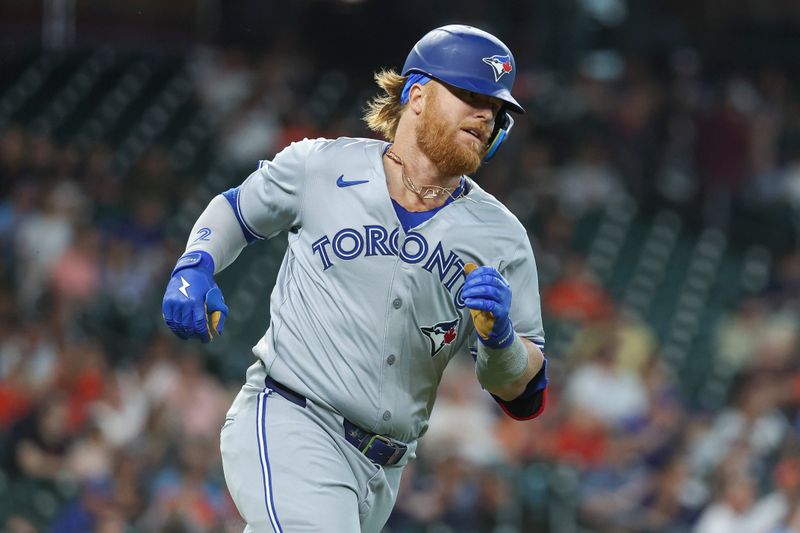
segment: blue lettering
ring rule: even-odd
[[[327,249],[326,251],[325,246],[331,244],[327,236],[323,236],[312,244],[313,253],[319,253],[321,259],[324,267],[323,270],[326,270],[332,266],[332,264],[328,256]]]
[[[344,260],[351,260],[357,257],[362,253],[364,245],[364,240],[360,233],[353,229],[349,228],[346,228],[341,230],[335,235],[332,243],[335,254],[340,258]],[[345,238],[349,238],[353,240],[353,247],[349,250],[345,250],[342,245]]]
[[[212,233],[211,229],[207,227],[204,227],[199,229],[195,234],[200,235],[192,242],[195,243],[201,241],[210,241],[209,237]]]
[[[398,255],[399,228],[394,229],[389,236],[389,246],[391,251],[393,255]]]
[[[429,257],[429,243],[422,234],[412,231],[406,234],[401,245],[400,241],[400,228],[396,228],[389,233],[387,228],[380,225],[364,225],[364,234],[352,228],[345,228],[336,233],[331,241],[326,234],[312,244],[313,253],[319,255],[324,271],[333,266],[329,252],[328,245],[332,248],[337,257],[343,260],[352,260],[364,253],[367,257],[396,255],[407,264],[424,264],[422,268],[432,274],[436,274],[448,292],[452,293],[459,280],[465,281],[466,275],[463,269],[464,263],[455,252],[445,250],[441,242],[437,243]],[[453,303],[457,309],[463,309],[466,305],[462,294],[463,284],[453,294]]]
[[[462,284],[456,292],[454,299],[454,303],[457,309],[462,309],[466,306],[464,299],[462,295],[464,284]]]
[[[420,262],[427,254],[428,248],[428,244],[424,237],[418,233],[414,232],[409,232],[404,240],[400,256],[402,260],[408,263],[413,264]],[[417,250],[414,255],[410,255],[407,251],[407,244],[410,242],[417,242]]]
[[[445,262],[444,256],[445,254],[440,241],[436,246],[429,259],[422,268],[432,273],[435,265],[436,267],[441,281],[443,281],[446,274],[459,258],[455,253],[451,251]]]
[[[379,225],[366,225],[364,226],[366,233],[366,256],[374,256],[378,254],[386,256],[392,255],[392,252],[387,248],[386,243],[388,236],[387,229]]]
[[[457,280],[462,276],[465,280],[466,275],[463,269],[464,263],[461,259],[457,259],[455,263],[457,269],[455,274],[444,284],[448,291],[452,291],[452,288]]]

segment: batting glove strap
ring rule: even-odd
[[[188,268],[195,268],[204,272],[213,277],[215,267],[214,260],[208,252],[200,250],[185,253],[184,255],[179,258],[172,272],[171,276],[174,276],[176,272]]]
[[[514,342],[515,332],[511,320],[507,318],[499,327],[503,328],[496,332],[498,325],[496,321],[495,327],[487,338],[477,335],[481,343],[488,348],[497,349],[501,349],[508,348]]]

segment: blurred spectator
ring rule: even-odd
[[[558,169],[555,163],[553,149],[539,138],[534,137],[520,147],[519,175],[516,181],[516,188],[508,197],[508,208],[521,220],[525,221],[536,211],[543,213],[552,214],[552,218],[557,218],[560,213],[552,207],[558,206],[558,185],[556,173]],[[551,216],[542,216],[541,219],[545,222],[551,219]],[[542,238],[543,232],[537,232],[537,237]],[[537,267],[541,259],[537,253]]]
[[[8,197],[13,190],[13,187],[25,177],[27,173],[27,168],[26,155],[27,149],[26,145],[28,141],[23,129],[20,125],[14,125],[3,130],[0,136],[0,197]]]
[[[571,373],[566,385],[565,397],[572,407],[591,413],[612,427],[624,424],[644,415],[648,407],[648,399],[645,387],[639,375],[621,366],[618,356],[616,340],[611,338],[597,348],[591,359]]]
[[[147,264],[148,257],[143,254],[137,254],[132,244],[126,240],[111,240],[108,245],[99,265],[100,271],[100,277],[104,294],[114,306],[127,315],[133,315],[139,309],[154,282],[155,270],[153,263]]]
[[[235,110],[250,94],[253,75],[248,67],[245,55],[242,51],[235,48],[230,48],[226,50],[217,50],[206,47],[198,47],[195,51],[192,64],[192,70],[199,97],[211,119],[216,122],[229,113]]]
[[[701,118],[698,126],[697,149],[697,163],[703,185],[704,207],[705,222],[721,229],[728,229],[731,206],[742,192],[748,181],[752,167],[750,158],[751,152],[751,125],[748,113],[753,111],[755,95],[752,86],[745,80],[730,80],[724,88],[724,96],[709,114]]]
[[[27,518],[15,515],[7,519],[4,525],[4,530],[7,533],[36,533],[36,528]]]
[[[691,432],[684,425],[688,418],[676,379],[668,369],[665,363],[660,358],[652,358],[647,367],[643,369],[643,381],[647,390],[648,408],[646,415],[631,421],[621,430],[638,455],[645,461],[651,464],[663,462],[672,452],[674,448],[690,438]]]
[[[781,149],[784,164],[776,170],[779,174],[780,180],[778,194],[785,194],[795,212],[800,208],[800,167],[800,130],[800,103],[795,99],[788,103],[784,116],[786,122],[785,127],[780,133],[781,137],[776,144],[776,149]]]
[[[742,301],[734,312],[722,320],[717,328],[717,359],[719,363],[736,370],[744,366],[754,366],[774,368],[784,368],[791,366],[797,344],[800,339],[800,316],[796,310],[789,307],[779,310],[771,309],[765,299],[750,298]]]
[[[733,407],[728,408],[716,416],[710,430],[691,450],[691,459],[694,472],[701,474],[706,474],[716,467],[732,446],[741,443],[748,447],[754,467],[763,467],[770,454],[777,451],[789,429],[788,422],[780,411],[779,406],[785,394],[783,389],[775,384],[773,376],[752,375],[745,378],[744,382],[733,388],[736,393]]]
[[[628,191],[646,205],[651,199],[655,183],[651,178],[656,169],[662,143],[660,117],[664,88],[646,72],[643,61],[628,59],[627,79],[621,92],[611,122],[613,149],[621,177],[608,181],[609,190],[619,195],[622,178],[626,182]],[[616,185],[617,191],[611,190]]]
[[[83,436],[79,437],[69,451],[68,465],[69,470],[79,483],[110,479],[113,472],[115,449],[95,424],[89,423],[86,428]]]
[[[154,335],[144,352],[144,356],[140,362],[140,369],[144,388],[153,405],[161,405],[178,387],[179,375],[180,371],[175,354],[176,350],[174,341],[163,335]]]
[[[183,438],[218,439],[222,420],[229,406],[229,398],[217,380],[204,371],[201,357],[193,350],[182,355],[178,363],[178,378],[174,386],[166,396],[164,406],[167,410],[167,415],[171,420],[176,436]]]
[[[595,279],[583,258],[573,254],[567,259],[562,271],[561,277],[544,290],[542,297],[543,311],[558,319],[582,322],[608,318],[612,315],[614,307],[613,301],[599,282]]]
[[[486,393],[478,386],[474,386],[474,366],[454,362],[447,370],[440,385],[435,406],[431,415],[429,428],[420,442],[420,453],[435,460],[439,456],[454,456],[477,465],[485,465],[500,462],[503,458],[501,449],[492,430],[497,413],[488,402],[484,402],[477,396]]]
[[[190,184],[181,181],[166,150],[160,146],[154,146],[145,152],[123,182],[124,195],[121,199],[125,206],[129,216],[122,220],[122,225],[118,228],[119,236],[130,240],[137,245],[152,244],[155,239],[161,237],[159,224],[163,222],[166,206],[174,205],[185,187]]]
[[[109,379],[106,355],[100,343],[89,341],[72,343],[64,348],[59,353],[59,367],[55,385],[68,396],[70,429],[77,430],[84,426],[90,417],[90,411],[93,407],[94,403],[101,399],[106,390],[106,383]]]
[[[785,457],[777,464],[773,473],[775,490],[759,499],[753,508],[750,525],[752,532],[768,532],[792,530],[790,525],[796,521],[796,512],[800,496],[800,461],[795,457]]]
[[[757,107],[753,115],[752,140],[753,190],[759,202],[773,204],[780,201],[781,194],[780,171],[780,140],[789,101],[789,81],[780,69],[765,67],[759,74],[757,81]]]
[[[674,456],[659,467],[655,474],[651,490],[645,493],[632,521],[632,529],[636,531],[670,531],[675,532],[686,531],[698,518],[703,502],[703,491],[690,479],[688,466],[680,450],[676,450]]]
[[[750,298],[742,301],[735,311],[721,321],[716,330],[716,353],[719,363],[727,365],[736,369],[751,361],[763,336],[765,323],[769,316],[769,310],[764,301],[758,298]]]
[[[22,397],[22,401],[31,400],[38,401],[55,382],[59,371],[59,353],[47,323],[40,321],[28,320],[30,321],[15,321],[16,328],[3,337],[0,346],[0,370],[3,374],[3,380],[12,390],[16,390]]]
[[[275,141],[279,133],[279,124],[276,111],[265,95],[255,94],[242,104],[242,108],[230,117],[223,126],[221,137],[221,151],[226,158],[238,165],[243,167],[248,165],[255,169],[258,161],[283,148],[284,145],[277,146]]]
[[[156,247],[163,239],[164,226],[169,196],[142,195],[138,196],[132,206],[132,215],[127,224],[123,227],[121,236],[131,243],[139,251],[147,251],[151,248]]]
[[[651,487],[650,472],[632,447],[622,438],[618,438],[609,443],[608,452],[604,457],[604,461],[596,463],[587,473],[582,482],[580,492],[580,506],[583,517],[587,524],[595,528],[603,530],[624,526],[638,508],[641,496]]]
[[[638,318],[632,313],[622,310],[602,320],[597,320],[587,324],[577,332],[570,347],[571,356],[576,359],[584,359],[590,357],[604,344],[612,343],[616,352],[616,357],[620,366],[636,373],[641,373],[652,360],[657,344],[654,332],[650,326]]]
[[[695,533],[727,533],[733,531],[758,531],[749,523],[756,494],[756,488],[748,476],[741,475],[736,477],[726,478],[720,491],[719,497],[705,509],[694,529]]]
[[[607,458],[609,428],[591,410],[587,410],[577,405],[568,405],[566,415],[558,426],[554,430],[554,436],[552,446],[552,455],[559,462],[581,467],[601,466]]]
[[[140,378],[136,372],[132,370],[125,371],[119,370],[113,374],[109,376],[105,386],[105,395],[92,406],[92,417],[106,440],[115,447],[119,448],[131,443],[140,436],[145,426],[149,412],[148,399],[143,389]]]
[[[99,532],[124,531],[124,524],[118,510],[114,507],[113,494],[113,483],[108,479],[97,479],[99,480],[88,481],[82,486],[79,498],[74,502],[63,507],[58,515],[53,519],[50,530],[54,533],[70,533],[78,531],[95,531]]]
[[[405,528],[418,529],[426,524],[437,523],[458,531],[473,532],[481,531],[480,527],[481,505],[479,500],[480,490],[478,483],[480,472],[469,463],[462,461],[455,457],[448,457],[432,464],[432,471],[423,475],[416,469],[411,469],[408,476],[404,474],[400,490],[402,497],[397,500],[395,515],[389,523],[389,527],[397,527],[401,532]]]
[[[564,262],[569,260],[570,254],[571,239],[574,232],[573,220],[557,210],[546,210],[541,219],[541,226],[535,233],[529,234],[536,256],[538,276],[542,287],[548,287],[552,285],[564,269]]]
[[[92,228],[79,228],[74,244],[64,252],[54,265],[52,276],[53,296],[61,304],[69,309],[75,304],[89,304],[97,297],[100,282],[99,269],[100,235]]]
[[[798,302],[800,302],[800,248],[794,248],[777,259],[776,262],[775,273],[766,290],[767,301],[787,311],[796,313],[798,308]]]
[[[573,217],[578,218],[588,212],[603,208],[621,195],[623,191],[619,174],[611,163],[608,151],[598,141],[589,141],[578,148],[574,159],[562,167],[555,178],[558,189],[561,211],[569,213]]]
[[[67,403],[62,395],[53,394],[43,400],[31,414],[16,423],[10,432],[5,460],[3,462],[5,471],[12,479],[22,477],[55,481],[67,476],[68,452],[73,437],[69,432]]]
[[[17,227],[15,249],[16,260],[15,271],[19,273],[18,295],[20,308],[25,312],[30,313],[46,289],[56,263],[72,242],[75,232],[73,223],[80,218],[84,202],[83,195],[72,182],[61,182],[49,192],[45,199],[43,210],[32,213],[21,220]]]
[[[171,527],[181,527],[193,531],[208,531],[220,527],[235,511],[231,500],[227,495],[220,479],[211,479],[208,474],[212,466],[219,466],[217,441],[192,439],[182,441],[180,448],[180,468],[165,468],[156,475],[151,488],[153,506],[142,519],[142,526],[149,530],[158,530]]]

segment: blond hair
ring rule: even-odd
[[[363,119],[370,130],[380,134],[389,141],[394,141],[403,106],[400,101],[400,97],[407,78],[390,69],[385,69],[375,73],[374,78],[381,92],[368,101]]]

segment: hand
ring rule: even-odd
[[[162,314],[167,326],[182,339],[199,338],[204,343],[210,342],[214,336],[221,335],[228,310],[221,292],[213,277],[213,260],[207,252],[190,252],[181,257],[174,270],[166,289],[162,305]]]
[[[514,338],[513,326],[509,317],[512,295],[510,286],[497,269],[489,266],[478,267],[473,263],[468,263],[463,267],[467,275],[462,291],[462,295],[466,305],[469,309],[477,332],[482,343],[490,348],[504,348],[511,344]]]

